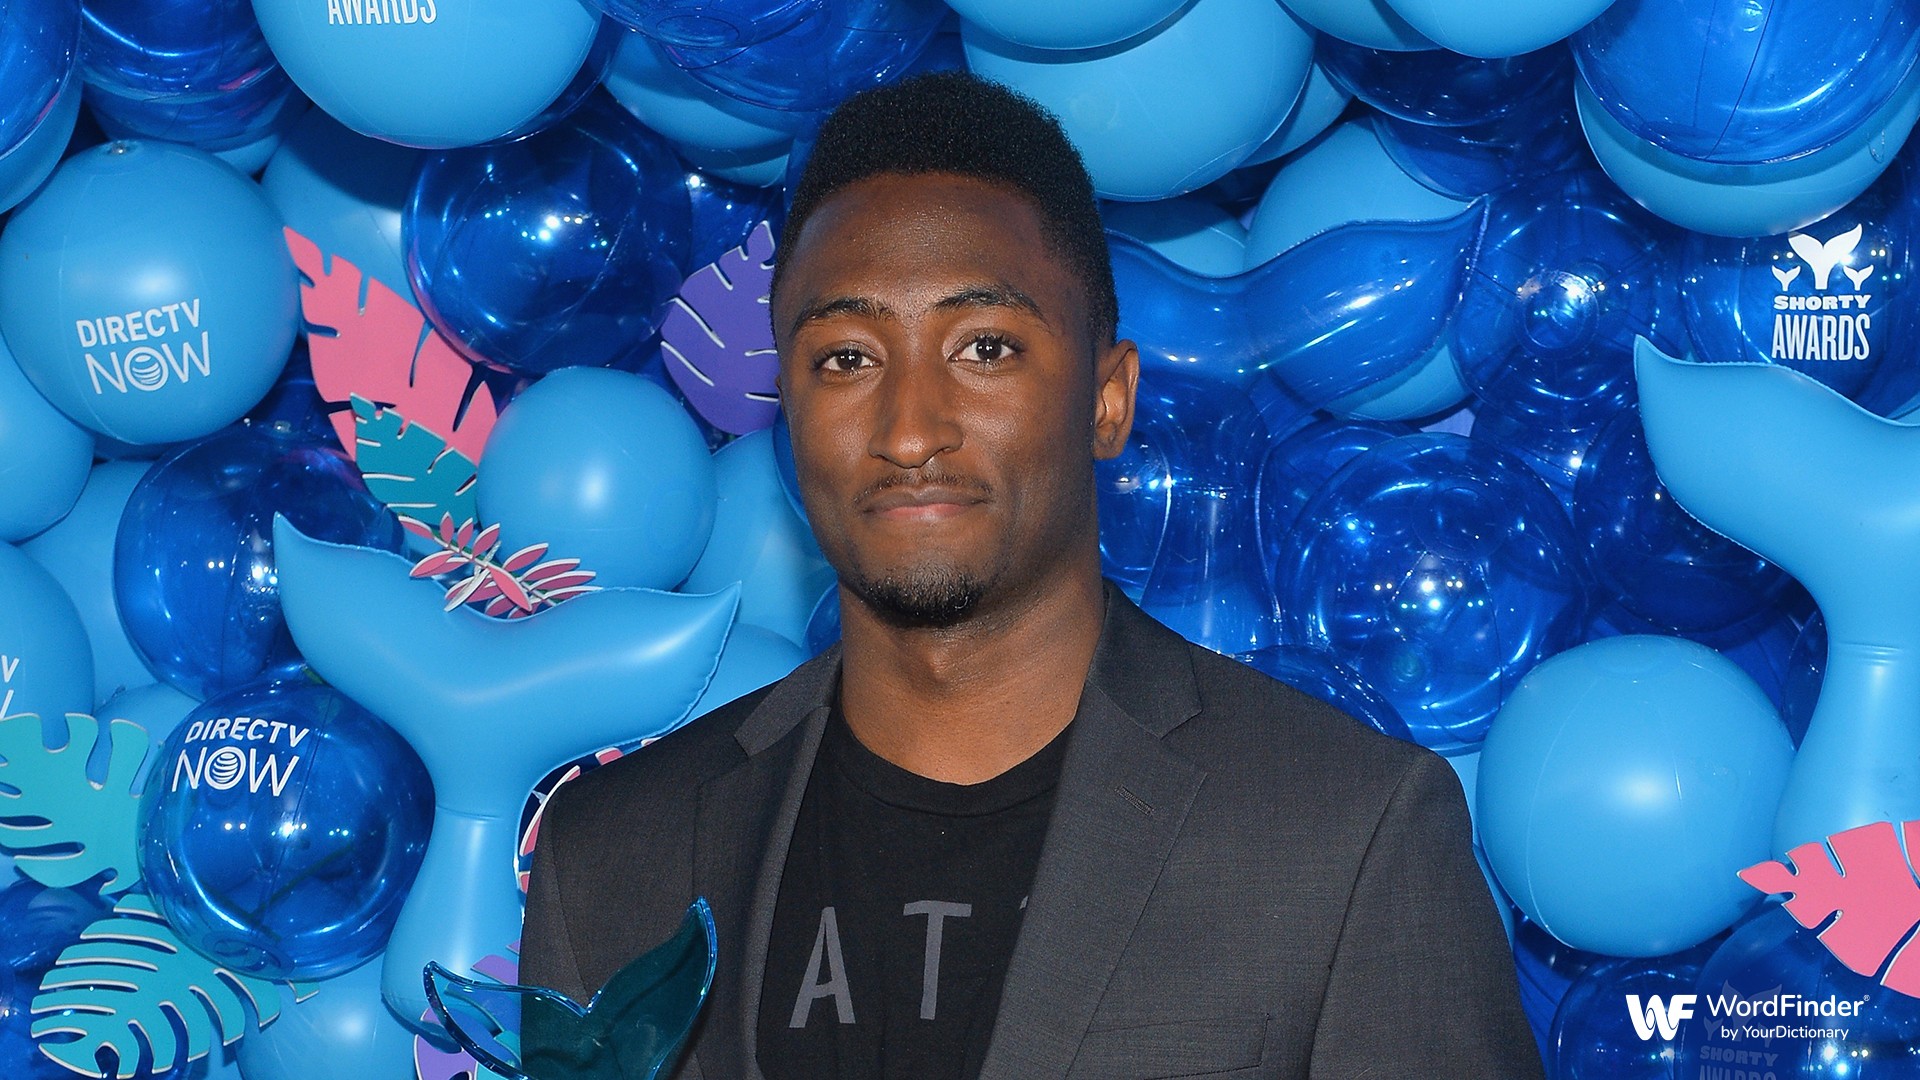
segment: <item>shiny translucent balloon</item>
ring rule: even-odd
[[[1274,442],[1265,454],[1256,488],[1257,522],[1262,550],[1272,559],[1282,552],[1302,511],[1339,469],[1362,453],[1399,436],[1412,433],[1412,427],[1388,421],[1363,421],[1333,417],[1317,419]]]
[[[1474,414],[1469,432],[1472,438],[1511,454],[1529,466],[1548,486],[1570,512],[1577,477],[1589,448],[1600,429],[1597,425],[1573,426],[1559,420],[1523,415],[1517,416],[1484,407]]]
[[[1829,217],[1784,236],[1740,240],[1693,234],[1681,250],[1682,292],[1693,355],[1705,362],[1754,362],[1778,364],[1810,376],[1873,412],[1891,416],[1920,392],[1920,347],[1912,339],[1920,323],[1906,291],[1915,274],[1916,205],[1912,197],[1911,167],[1904,158],[1865,193]]]
[[[1444,750],[1478,744],[1506,696],[1534,664],[1573,643],[1584,614],[1577,551],[1564,511],[1545,486],[1521,462],[1489,446],[1455,435],[1425,432],[1392,440],[1355,458],[1304,508],[1285,560],[1273,568],[1287,640],[1327,646],[1395,706],[1420,743]]]
[[[640,33],[623,34],[605,84],[610,93],[646,126],[704,161],[741,162],[790,144],[799,116],[745,103],[702,84],[673,62],[662,44]]]
[[[1203,192],[1150,203],[1104,202],[1100,208],[1102,223],[1110,230],[1133,238],[1177,264],[1204,276],[1223,277],[1238,275],[1246,266],[1246,229],[1231,212],[1208,199]]]
[[[794,18],[780,17],[785,26],[744,49],[740,44],[667,43],[668,56],[703,85],[748,104],[773,109],[804,112],[828,109],[856,92],[892,82],[904,75],[935,35],[949,10],[938,0],[815,0],[789,9]]]
[[[309,676],[254,684],[217,696],[197,709],[160,745],[160,761],[141,805],[139,853],[145,886],[170,925],[196,950],[241,972],[273,978],[326,979],[359,965],[382,949],[424,853],[432,816],[432,785],[419,758],[393,730],[349,698]]]
[[[1410,742],[1415,741],[1411,732],[1389,702],[1329,652],[1308,646],[1281,644],[1242,654],[1239,658],[1264,673],[1340,710],[1378,732]]]
[[[1518,56],[1483,61],[1442,49],[1411,52],[1371,49],[1331,39],[1322,39],[1317,57],[1334,81],[1362,101],[1388,115],[1413,122],[1446,127],[1484,124],[1515,112],[1532,112],[1536,102],[1563,99],[1572,73],[1562,49],[1546,49]]]
[[[692,243],[687,262],[690,267],[697,269],[715,262],[723,253],[744,243],[760,222],[768,222],[776,239],[783,230],[786,218],[786,191],[779,186],[759,187],[737,184],[696,169],[685,172],[685,183],[691,203],[692,219]]]
[[[1675,1043],[1663,1037],[1641,1038],[1624,1006],[1628,994],[1636,995],[1643,1004],[1653,997],[1666,1002],[1672,995],[1692,993],[1708,949],[1699,947],[1671,956],[1647,958],[1612,958],[1593,965],[1574,980],[1562,1000],[1552,1022],[1549,1073],[1551,1080],[1672,1080],[1674,1076]]]
[[[783,33],[821,7],[824,0],[595,0],[595,6],[617,21],[663,43],[699,47],[741,49]]]
[[[1383,147],[1406,174],[1432,190],[1464,200],[1513,186],[1584,162],[1588,156],[1586,143],[1570,100],[1559,103],[1550,100],[1537,109],[1516,110],[1486,123],[1447,128],[1381,115],[1373,121]]]
[[[0,155],[0,212],[11,209],[36,191],[52,173],[71,142],[81,110],[82,91],[77,80],[69,82],[65,91],[55,99],[43,117],[22,142],[12,150]]]
[[[422,161],[403,219],[408,271],[416,295],[433,324],[471,359],[533,376],[567,366],[605,366],[631,355],[657,329],[664,305],[677,290],[686,271],[691,213],[681,167],[666,144],[605,95],[596,94],[565,121],[527,139],[436,154]]]
[[[1759,556],[1705,527],[1679,507],[1656,475],[1637,413],[1629,411],[1610,422],[1595,440],[1582,465],[1573,508],[1574,522],[1589,568],[1600,588],[1633,614],[1669,632],[1702,633],[1721,630],[1761,613],[1782,596],[1789,583],[1785,573]]]
[[[276,513],[329,540],[399,551],[398,522],[366,489],[354,464],[336,449],[262,425],[243,425],[169,453],[140,480],[121,515],[114,565],[114,596],[129,638],[154,675],[195,698],[205,698],[268,674],[288,674],[302,663],[281,617],[271,529]]]
[[[1834,3],[1829,0],[1757,0],[1732,6],[1711,0],[1620,0],[1571,40],[1582,78],[1609,115],[1647,143],[1683,157],[1718,164],[1757,164],[1787,160],[1822,149],[1859,130],[1895,94],[1920,57],[1920,10],[1898,0]]]
[[[0,158],[19,148],[39,127],[65,89],[75,69],[80,37],[80,6],[73,0],[10,0],[0,11]]]

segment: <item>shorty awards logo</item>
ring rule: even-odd
[[[1836,998],[1809,999],[1796,994],[1779,991],[1747,998],[1736,993],[1723,993],[1706,997],[1708,1018],[1722,1022],[1709,1028],[1709,1036],[1725,1039],[1755,1039],[1845,1037],[1846,1029],[1764,1022],[1791,1019],[1857,1018],[1867,998],[1852,1000]],[[1698,1016],[1701,994],[1675,994],[1664,999],[1654,994],[1643,1000],[1639,995],[1627,994],[1624,1002],[1635,1033],[1643,1041],[1676,1039],[1681,1024]]]
[[[244,784],[249,792],[257,794],[264,788],[276,797],[281,794],[301,760],[296,751],[312,729],[285,722],[240,716],[197,720],[188,729],[182,742],[188,744],[178,755],[170,789],[176,792],[183,782],[191,789],[208,788],[223,792]]]
[[[188,383],[197,371],[200,377],[210,377],[210,333],[201,327],[201,300],[197,298],[101,317],[75,320],[76,333],[95,395],[104,395],[109,389],[125,395],[131,391],[154,392],[171,382]]]
[[[1787,242],[1803,265],[1770,268],[1782,291],[1773,298],[1774,317],[1771,357],[1776,360],[1864,360],[1869,358],[1871,317],[1867,310],[1874,295],[1863,290],[1877,268],[1873,263],[1855,270],[1852,263],[1863,234],[1863,226],[1858,225],[1823,242],[1803,232],[1790,235]],[[1813,292],[1795,291],[1796,284],[1804,290],[1803,271],[1808,271]],[[1836,267],[1852,289],[1846,290],[1832,275]]]

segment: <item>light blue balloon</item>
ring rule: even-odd
[[[215,157],[186,147],[149,140],[102,145],[67,159],[38,193],[14,213],[0,237],[0,327],[22,371],[57,408],[95,432],[135,443],[174,442],[208,435],[244,415],[269,389],[286,363],[299,326],[298,280],[277,214],[256,185]]]
[[[17,542],[46,529],[71,509],[86,481],[93,459],[94,435],[72,422],[41,395],[24,376],[0,338],[0,541]]]
[[[278,1018],[266,1027],[250,1032],[236,1045],[240,1075],[246,1080],[400,1080],[413,1075],[413,1032],[386,1006],[381,993],[382,964],[378,958],[342,975],[302,987],[299,992],[312,995],[283,1006]]]
[[[809,652],[783,635],[743,622],[737,622],[728,637],[709,687],[689,713],[691,717],[696,717],[783,678],[812,656]]]
[[[809,618],[820,594],[834,582],[834,573],[819,550],[808,524],[795,513],[784,491],[774,454],[774,432],[765,428],[732,441],[713,455],[717,494],[712,531],[704,551],[681,588],[692,593],[714,593],[737,581],[741,590],[739,619],[796,641],[804,639]]]
[[[671,61],[659,45],[638,32],[627,32],[622,38],[604,85],[627,110],[652,130],[686,150],[733,154],[742,161],[766,158],[790,145],[795,128],[805,114],[794,114],[744,103],[705,86]]]
[[[535,784],[557,765],[605,748],[658,735],[681,724],[709,685],[738,606],[738,588],[700,596],[635,589],[608,589],[581,595],[521,620],[493,620],[465,606],[446,611],[442,587],[410,576],[410,561],[388,553],[312,540],[279,517],[273,530],[281,604],[292,639],[320,677],[389,723],[419,754],[433,780],[436,805],[427,854],[388,943],[383,976],[386,1002],[403,1017],[421,1017],[427,1008],[420,973],[429,959],[461,974],[518,938],[522,901],[513,867],[522,805]]]
[[[72,136],[78,116],[82,97],[80,81],[74,79],[54,102],[49,112],[18,147],[0,157],[0,214],[12,208],[33,193],[51,174],[59,162]]]
[[[1399,51],[1417,51],[1435,48],[1436,44],[1423,36],[1384,0],[1286,0],[1286,7],[1301,19],[1321,31],[1346,41],[1369,48]]]
[[[1767,857],[1772,817],[1793,756],[1791,741],[1768,697],[1736,664],[1705,646],[1679,638],[1635,635],[1591,641],[1543,661],[1522,680],[1495,718],[1482,750],[1477,776],[1477,818],[1486,853],[1504,890],[1535,923],[1573,947],[1618,956],[1656,956],[1685,949],[1722,931],[1762,897],[1738,879],[1735,872]]]
[[[1107,229],[1131,237],[1179,265],[1208,277],[1231,277],[1245,269],[1246,229],[1229,211],[1197,194],[1149,203],[1108,202],[1099,209]]]
[[[1780,803],[1773,834],[1773,854],[1870,822],[1920,819],[1920,772],[1907,766],[1920,757],[1920,665],[1913,662],[1920,638],[1920,492],[1911,479],[1920,464],[1920,428],[1877,417],[1800,372],[1772,364],[1682,362],[1665,356],[1642,339],[1635,359],[1641,414],[1655,470],[1679,505],[1703,524],[1783,568],[1812,593],[1828,628],[1827,664],[1820,692]]]
[[[31,712],[41,717],[44,734],[66,731],[66,712],[90,713],[93,702],[92,661],[85,630],[71,600],[53,577],[13,545],[0,543],[0,597],[4,597],[5,618],[0,618],[0,718]]]
[[[607,369],[565,368],[547,376],[513,399],[489,437],[475,489],[481,519],[501,526],[506,552],[537,543],[549,543],[548,558],[578,558],[600,586],[670,588],[684,580],[710,539],[714,520],[715,468],[698,427],[670,392],[639,375]]]
[[[1686,158],[1635,137],[1602,106],[1583,80],[1576,79],[1576,106],[1589,144],[1603,169],[1628,195],[1652,212],[1687,229],[1720,236],[1745,237],[1781,234],[1806,226],[1838,210],[1866,190],[1890,164],[1920,116],[1920,66],[1869,120],[1831,145],[1788,161],[1755,165],[1714,164]]]
[[[312,109],[293,127],[262,173],[260,185],[289,228],[315,242],[323,252],[349,260],[365,274],[382,282],[408,303],[415,302],[404,267],[401,216],[421,152],[354,133],[321,109]]]
[[[514,133],[542,114],[569,85],[588,58],[601,18],[582,0],[342,0],[321,6],[304,0],[255,0],[254,9],[265,39],[289,76],[317,105],[359,133],[408,146],[446,148],[476,144]]]
[[[1109,49],[1075,52],[1034,49],[1001,40],[969,23],[962,26],[968,66],[979,75],[1006,84],[1030,96],[1056,115],[1083,157],[1097,192],[1108,199],[1157,200],[1200,188],[1238,166],[1276,131],[1297,99],[1311,67],[1313,34],[1271,0],[1198,0],[1182,14],[1151,32]]]
[[[213,155],[248,176],[257,176],[284,143],[284,132],[275,130],[234,148],[210,150]],[[307,108],[307,112],[315,111]]]
[[[96,707],[94,714],[103,722],[121,718],[137,723],[148,733],[151,749],[134,782],[134,789],[139,790],[160,759],[159,748],[166,738],[199,704],[197,700],[163,683],[151,683],[123,689]]]
[[[1444,48],[1479,58],[1503,58],[1537,50],[1562,40],[1596,18],[1612,4],[1614,0],[1541,0],[1528,4],[1514,4],[1500,0],[1384,0],[1415,31]]]
[[[949,6],[965,20],[1006,41],[1037,49],[1072,50],[1093,49],[1117,43],[1148,31],[1180,10],[1187,0],[1103,0],[1095,5],[1076,0],[950,0]]]
[[[153,463],[146,461],[110,461],[94,466],[72,510],[55,525],[23,544],[20,548],[42,566],[62,585],[77,608],[91,645],[94,679],[93,702],[104,702],[124,688],[145,685],[155,678],[134,649],[122,624],[113,587],[113,555],[119,521],[133,489]]]
[[[1247,158],[1243,166],[1259,165],[1277,159],[1305,145],[1331,126],[1343,113],[1352,99],[1352,95],[1332,79],[1321,64],[1315,63],[1296,103],[1286,119],[1270,138]]]

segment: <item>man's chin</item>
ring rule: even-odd
[[[843,575],[843,581],[859,600],[884,621],[902,628],[941,629],[960,624],[972,616],[987,591],[987,582],[966,570],[942,567],[889,572],[877,575]]]

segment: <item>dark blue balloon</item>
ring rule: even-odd
[[[1596,170],[1560,173],[1494,196],[1488,228],[1454,323],[1455,354],[1465,381],[1482,403],[1501,411],[1580,425],[1596,424],[1633,399],[1632,366],[1634,339],[1644,334],[1658,344],[1678,341],[1681,332],[1672,260],[1673,230],[1645,214]]]
[[[1138,600],[1156,561],[1166,530],[1177,478],[1189,475],[1182,442],[1165,440],[1153,426],[1136,422],[1121,453],[1112,459],[1096,461],[1097,500],[1103,573],[1121,586],[1133,599]]]
[[[91,923],[106,916],[112,906],[93,891],[81,888],[51,888],[24,878],[0,890],[0,971],[41,972],[52,966],[61,951],[78,941],[82,931]]]
[[[1551,419],[1524,415],[1516,416],[1484,407],[1474,415],[1470,431],[1472,437],[1501,449],[1525,462],[1549,487],[1565,506],[1571,508],[1576,480],[1588,450],[1599,430],[1598,424],[1573,426]]]
[[[804,647],[809,654],[816,656],[839,641],[841,636],[841,617],[839,587],[837,581],[822,594],[806,625]]]
[[[1787,661],[1781,704],[1782,718],[1796,747],[1800,745],[1806,734],[1824,679],[1827,662],[1828,641],[1824,619],[1817,610],[1808,620],[1793,644]]]
[[[1550,1034],[1549,1080],[1670,1080],[1674,1075],[1672,1042],[1657,1037],[1650,1039],[1639,1036],[1624,1005],[1626,995],[1634,994],[1643,1002],[1656,995],[1663,1003],[1673,995],[1691,993],[1702,964],[1712,950],[1710,944],[1668,956],[1649,958],[1608,958],[1592,965],[1571,983],[1556,1012]]]
[[[403,219],[408,275],[425,313],[447,338],[476,361],[534,376],[566,366],[607,366],[642,349],[686,274],[692,213],[681,167],[670,148],[605,94],[594,94],[564,121],[522,140],[441,152],[423,159]]]
[[[1458,127],[1488,123],[1515,112],[1535,117],[1536,102],[1564,100],[1571,89],[1571,67],[1563,50],[1556,47],[1506,58],[1480,59],[1438,49],[1407,52],[1371,49],[1322,35],[1315,57],[1335,83],[1358,99],[1392,117],[1431,126]]]
[[[1506,696],[1536,663],[1576,642],[1585,615],[1578,550],[1564,511],[1543,483],[1518,460],[1484,443],[1446,433],[1421,433],[1393,439],[1354,458],[1304,509],[1294,531],[1296,540],[1273,570],[1288,640],[1327,647],[1393,704],[1421,744],[1438,749],[1463,749],[1479,743]]]
[[[777,239],[786,221],[786,192],[780,187],[751,187],[730,182],[695,169],[688,169],[684,175],[691,206],[691,247],[687,265],[695,269],[711,264],[725,252],[741,245],[760,222],[769,222]]]
[[[1469,199],[1568,168],[1589,159],[1586,143],[1570,99],[1557,106],[1548,98],[1544,109],[1525,108],[1482,123],[1457,127],[1440,127],[1381,114],[1373,125],[1389,155],[1404,171],[1427,187],[1456,198]]]
[[[1378,732],[1410,742],[1415,741],[1411,732],[1392,706],[1355,673],[1326,651],[1306,646],[1281,644],[1246,653],[1238,657],[1262,672],[1344,712]]]
[[[665,41],[671,59],[705,85],[747,103],[769,108],[805,112],[829,109],[857,91],[892,82],[903,76],[931,41],[949,11],[939,0],[815,0],[783,10],[784,27],[745,48],[741,42],[706,44]],[[778,0],[758,0],[757,7]]]
[[[782,33],[820,7],[823,0],[594,0],[594,5],[615,20],[661,42],[695,47],[742,48]]]
[[[80,38],[79,6],[71,0],[13,0],[0,15],[0,158],[12,152],[40,127],[69,81],[75,67]]]
[[[1270,556],[1282,550],[1301,511],[1339,469],[1361,453],[1414,429],[1400,423],[1325,417],[1313,421],[1272,444],[1262,463],[1256,495],[1260,547]]]
[[[301,661],[283,623],[273,558],[272,529],[275,514],[284,515],[302,529],[327,540],[399,551],[402,538],[396,518],[368,493],[355,467],[341,452],[268,423],[238,426],[169,453],[139,481],[122,514],[115,548],[114,595],[130,641],[156,677],[201,700],[269,673],[287,673]]]
[[[1573,981],[1589,968],[1610,958],[1598,954],[1576,949],[1557,940],[1515,907],[1512,911],[1512,945],[1522,1007],[1544,1059],[1551,1057],[1550,1038],[1552,1021]]]
[[[433,816],[432,784],[418,756],[396,732],[353,701],[310,676],[251,684],[205,702],[165,739],[141,805],[139,853],[145,886],[170,925],[196,950],[241,972],[273,978],[322,979],[348,971],[381,951],[422,860]]]
[[[1573,520],[1590,572],[1602,593],[1662,632],[1698,634],[1722,630],[1762,613],[1784,594],[1790,580],[1784,572],[1756,554],[1707,528],[1679,507],[1657,477],[1637,412],[1629,410],[1617,417],[1598,434],[1581,467],[1573,507]]]

